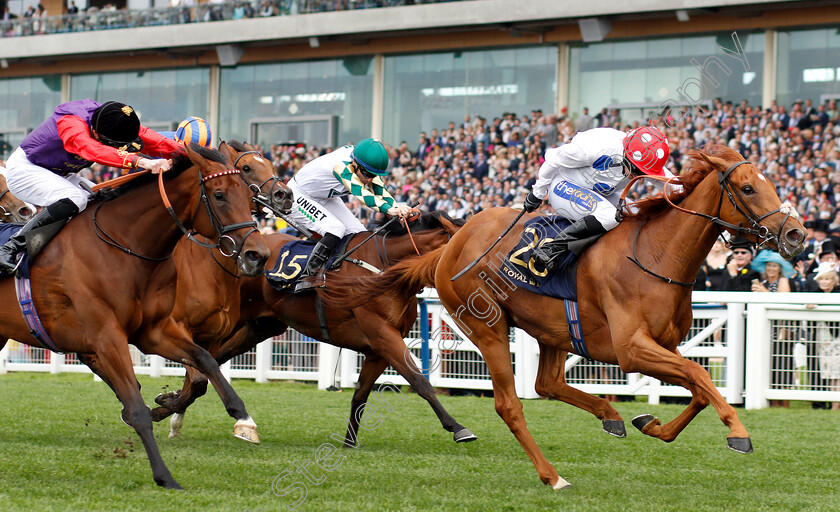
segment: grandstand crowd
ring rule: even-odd
[[[418,202],[422,210],[445,210],[453,217],[465,218],[493,206],[520,206],[531,189],[547,148],[567,143],[577,132],[600,126],[607,126],[627,131],[649,121],[622,119],[620,111],[603,109],[593,116],[585,107],[581,113],[548,114],[539,109],[518,115],[509,111],[492,118],[476,115],[422,132],[414,142],[402,141],[390,148],[392,176],[388,181],[389,189],[398,201]],[[687,151],[709,145],[728,145],[753,163],[776,185],[779,197],[792,203],[806,220],[824,220],[829,222],[831,234],[840,234],[840,145],[836,144],[840,133],[839,112],[835,101],[815,106],[811,100],[796,101],[790,108],[775,103],[765,110],[743,102],[736,104],[715,99],[710,109],[694,111],[675,122],[673,116],[652,121],[667,134],[671,149],[669,168],[677,175],[687,163]],[[274,145],[261,149],[274,163],[279,175],[289,179],[303,164],[331,148],[317,148],[298,145]],[[353,208],[366,223],[377,222],[375,214],[354,201]],[[641,197],[646,191],[643,184],[631,192],[631,198]]]
[[[399,202],[419,202],[422,210],[446,210],[452,217],[467,218],[485,209],[497,206],[520,206],[533,184],[547,148],[561,145],[569,141],[577,132],[600,126],[607,126],[627,131],[649,120],[623,120],[619,111],[603,109],[593,116],[585,107],[582,112],[553,114],[537,109],[521,114],[506,112],[496,117],[472,116],[421,132],[415,141],[390,145],[391,175],[387,180],[389,191]],[[840,148],[837,142],[840,133],[839,112],[835,101],[815,106],[811,100],[797,101],[790,107],[774,104],[765,110],[742,102],[738,104],[715,99],[711,108],[685,113],[676,123],[673,117],[652,120],[667,135],[671,149],[668,166],[676,175],[685,166],[689,150],[711,144],[728,145],[753,163],[775,184],[780,198],[792,202],[805,220],[824,220],[829,222],[830,234],[840,235]],[[257,148],[274,163],[278,175],[287,180],[308,161],[333,149],[294,144],[277,144]],[[85,175],[99,183],[117,176],[121,170],[95,165]],[[351,198],[351,207],[367,226],[378,223],[381,217]],[[263,220],[267,230],[284,227],[282,222]],[[630,193],[631,198],[641,197],[646,191],[643,184]]]

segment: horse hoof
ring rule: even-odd
[[[259,444],[260,442],[259,436],[257,432],[257,426],[249,416],[246,420],[240,420],[235,424],[234,431],[234,437],[250,442],[254,444]]]
[[[176,391],[172,391],[167,393],[161,393],[156,396],[154,400],[158,405],[163,406],[167,406],[169,402],[177,398],[180,392]]]
[[[160,486],[166,489],[179,490],[185,490],[178,482],[172,479],[165,481],[157,481],[156,483]]]
[[[730,449],[739,453],[749,453],[753,452],[752,444],[750,438],[727,438],[727,442]]]
[[[649,414],[644,414],[633,418],[632,423],[634,427],[641,431],[650,423],[656,420],[656,418]]]
[[[464,428],[453,434],[454,440],[457,443],[464,443],[473,441],[477,440],[477,436],[472,433],[468,428]]]
[[[607,433],[613,436],[621,438],[626,438],[626,433],[625,425],[623,420],[614,420],[604,419],[603,422],[603,430]]]
[[[558,481],[552,485],[553,489],[558,490],[564,489],[572,486],[571,485],[568,481],[567,481],[561,477],[558,477]]]

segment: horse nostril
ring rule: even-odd
[[[31,209],[28,207],[23,207],[18,210],[19,215],[23,218],[29,218],[32,214]]]
[[[804,234],[801,230],[795,229],[791,229],[793,230],[788,231],[786,235],[787,240],[791,243],[798,243],[804,239]]]

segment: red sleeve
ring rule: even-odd
[[[144,143],[143,153],[155,156],[169,158],[174,153],[184,152],[183,145],[173,140],[167,138],[154,131],[141,125],[139,135]]]
[[[57,123],[58,133],[63,143],[65,150],[72,154],[76,154],[87,160],[114,167],[125,168],[132,168],[138,157],[134,155],[100,143],[91,137],[90,128],[84,120],[74,115],[67,115],[58,119]]]

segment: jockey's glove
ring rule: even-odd
[[[542,203],[542,200],[536,197],[533,192],[530,192],[525,199],[523,209],[529,213],[534,211],[540,207]]]

